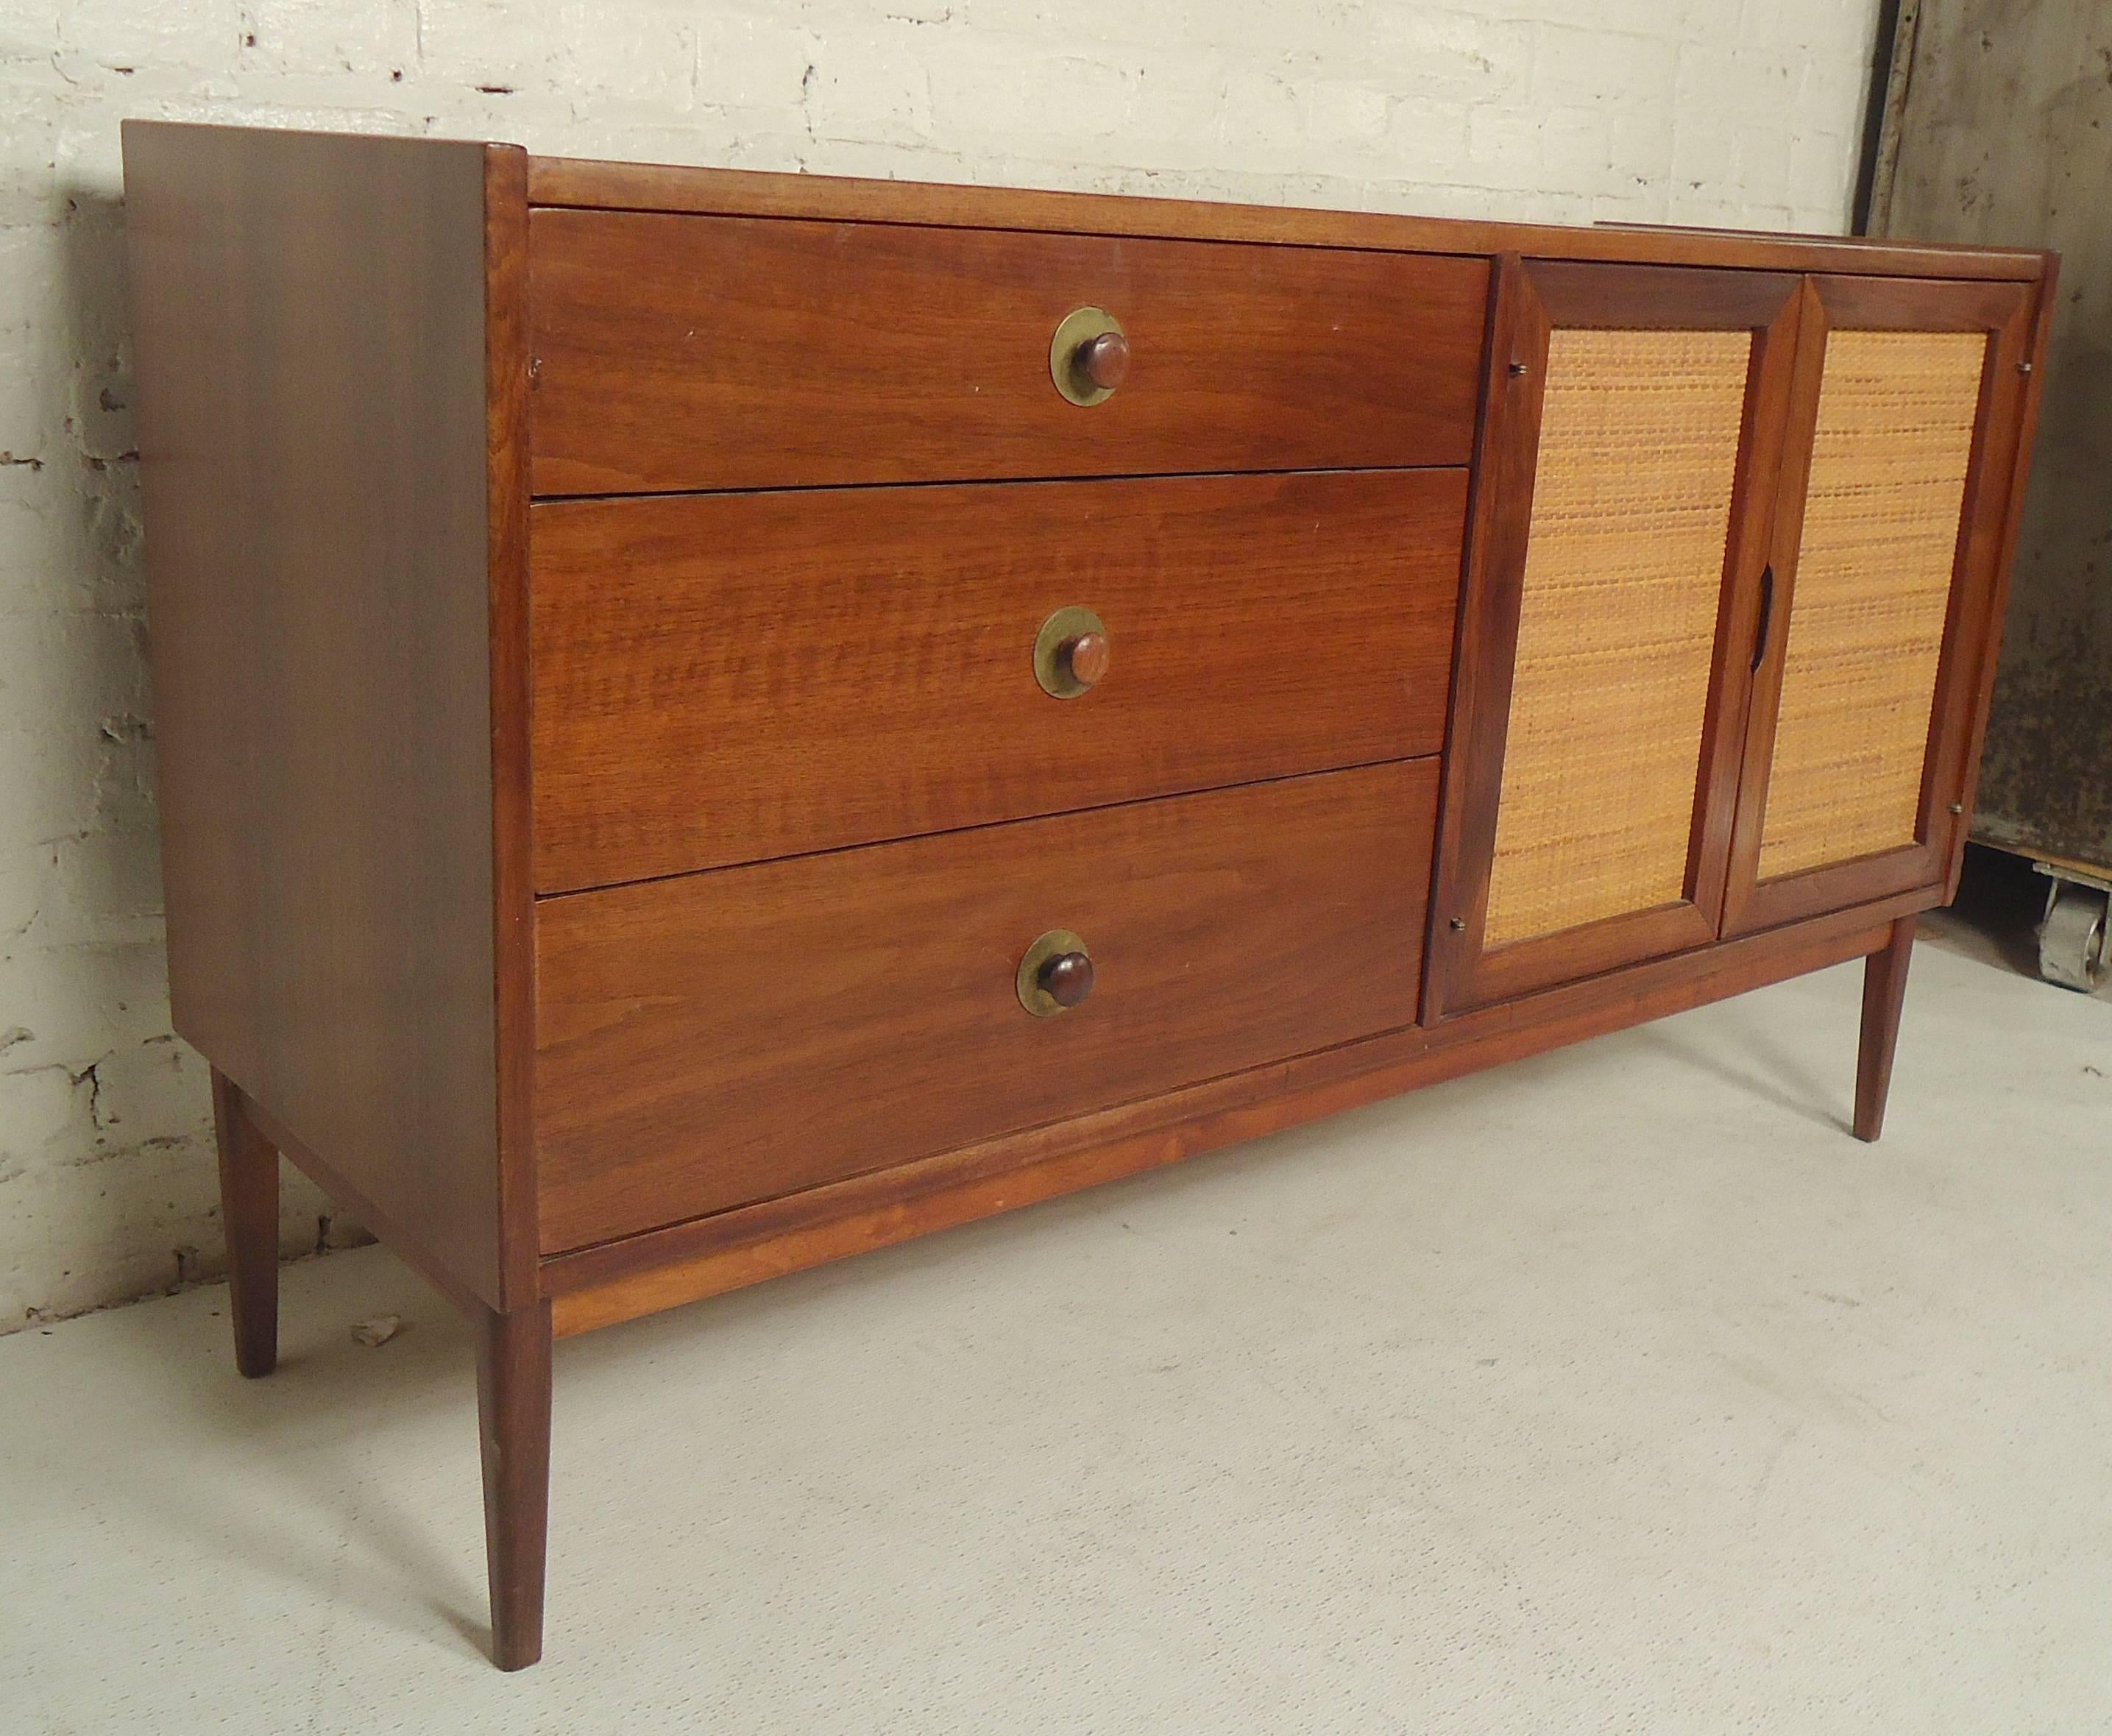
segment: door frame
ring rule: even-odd
[[[2028,390],[2035,298],[2026,282],[1923,280],[1828,275],[1805,278],[1771,554],[1776,596],[1768,641],[1753,681],[1723,908],[1723,935],[1741,935],[1841,907],[1946,882],[1963,841],[1976,725],[1994,635],[2019,436]],[[1762,882],[1757,877],[1818,412],[1828,333],[1835,329],[1938,332],[1985,331],[1988,336],[1923,768],[1914,844]]]
[[[1794,362],[1801,279],[1798,273],[1543,260],[1507,253],[1498,260],[1472,500],[1422,1016],[1424,1023],[1562,982],[1714,942],[1718,937],[1750,686],[1750,651],[1755,636]],[[1678,901],[1490,948],[1484,943],[1550,334],[1561,329],[1752,331],[1753,340],[1734,481],[1684,893]]]

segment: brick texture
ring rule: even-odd
[[[1600,216],[1825,230],[1845,221],[1877,0],[7,0],[0,7],[0,1331],[212,1273],[221,1260],[203,1063],[170,1034],[162,962],[137,486],[130,426],[118,121],[134,116],[509,139],[542,151],[764,168],[1577,221]],[[289,1178],[284,1228],[289,1252],[353,1233]]]

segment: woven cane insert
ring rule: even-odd
[[[1750,346],[1750,332],[1555,330],[1551,339],[1484,941],[1492,946],[1668,904],[1683,896]]]
[[[1768,879],[1912,844],[1915,841],[1924,759],[1987,343],[1984,334],[1837,330],[1828,335],[1759,862],[1759,875]]]

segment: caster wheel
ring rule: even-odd
[[[2046,981],[2087,993],[2096,990],[2103,977],[2107,964],[2106,941],[2108,895],[2092,887],[2057,881],[2051,893],[2047,909],[2039,930],[2040,969]]]

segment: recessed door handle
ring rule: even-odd
[[[1760,579],[1760,601],[1758,623],[1750,667],[1751,672],[1757,672],[1767,654],[1774,602],[1774,576],[1770,564],[1764,568]]]

